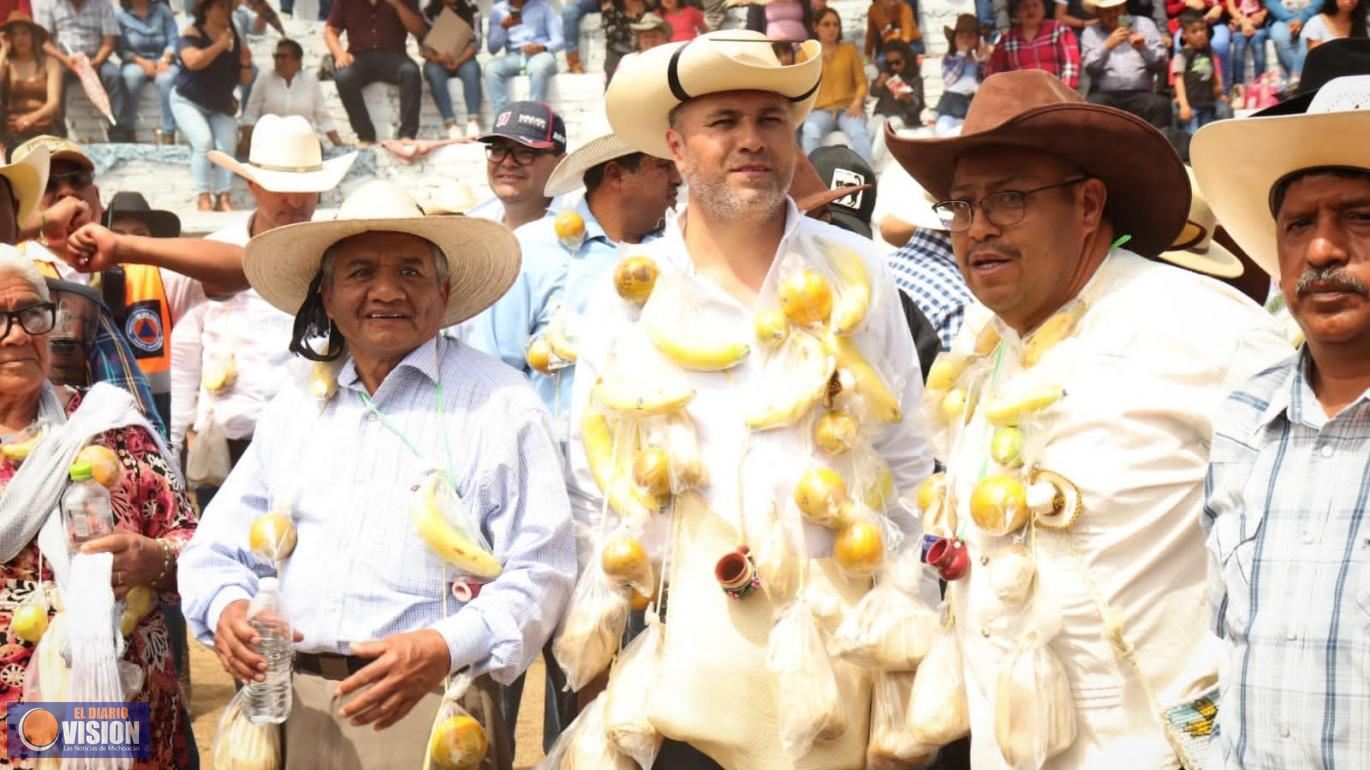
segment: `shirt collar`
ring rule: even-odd
[[[1275,384],[1267,408],[1261,413],[1260,426],[1268,425],[1282,413],[1289,422],[1303,425],[1319,430],[1329,422],[1329,418],[1311,386],[1309,371],[1313,363],[1306,345],[1301,348],[1298,356],[1288,365],[1280,378]],[[1355,406],[1370,402],[1370,391],[1367,391],[1344,408],[1340,414],[1345,415]]]
[[[687,224],[688,204],[679,209],[676,217],[666,216],[665,226],[662,231],[662,239],[667,245],[666,253],[676,267],[686,273],[693,275],[695,271],[693,262],[689,256],[684,239],[683,231]],[[777,258],[773,260],[771,270],[775,270],[784,246],[796,233],[806,217],[798,208],[792,198],[785,196],[786,218],[781,240],[777,253]]]
[[[1094,305],[1101,296],[1109,294],[1117,284],[1128,280],[1129,266],[1146,259],[1126,249],[1115,248],[1107,255],[1081,290],[1054,312],[1057,312],[1080,301]],[[991,320],[1002,339],[1021,340],[1020,335],[996,314]]]
[[[439,346],[442,337],[439,335],[423,343],[407,354],[384,379],[378,393],[398,370],[409,368],[421,374],[431,383],[436,384],[439,379],[438,357],[441,353]],[[338,374],[338,384],[353,390],[363,389],[353,358],[349,355]]]
[[[583,198],[575,205],[575,210],[582,216],[585,226],[585,242],[599,239],[611,246],[618,245],[608,237],[602,226],[592,212],[589,205],[588,196]],[[580,249],[576,249],[576,255],[580,255]]]

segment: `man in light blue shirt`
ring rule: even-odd
[[[1081,33],[1082,65],[1091,78],[1091,88],[1087,98],[1093,103],[1114,107],[1134,114],[1158,128],[1164,128],[1171,123],[1171,106],[1169,98],[1156,92],[1156,77],[1166,72],[1168,57],[1168,41],[1150,18],[1127,15],[1125,0],[1099,0],[1088,5],[1094,9],[1099,23],[1088,27]]]
[[[439,330],[480,312],[505,291],[517,275],[518,244],[504,228],[481,220],[424,217],[412,197],[380,180],[361,187],[344,202],[337,221],[282,226],[250,242],[243,267],[261,297],[298,318],[290,349],[318,363],[270,403],[247,453],[223,485],[179,562],[180,586],[192,633],[215,650],[228,671],[241,681],[262,681],[267,666],[245,612],[261,577],[278,574],[289,622],[296,632],[292,711],[285,725],[286,768],[420,767],[447,676],[464,671],[478,678],[463,702],[490,736],[491,767],[507,770],[513,762],[491,679],[507,684],[523,672],[552,633],[570,596],[577,565],[568,504],[546,410],[519,375],[481,353],[439,335]],[[439,541],[489,549],[486,559],[446,561],[428,545],[436,529],[410,518],[432,501],[423,494],[434,482],[455,492]],[[257,518],[270,511],[290,517],[294,549],[271,561],[249,534]]]
[[[504,0],[492,5],[487,37],[489,53],[497,57],[485,65],[483,76],[486,92],[496,113],[502,110],[509,100],[508,80],[517,75],[527,75],[530,79],[528,100],[535,102],[545,102],[548,82],[557,70],[555,54],[564,47],[561,17],[543,0]]]

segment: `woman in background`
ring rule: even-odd
[[[60,117],[62,98],[62,71],[59,62],[43,53],[43,46],[49,35],[24,12],[16,10],[10,13],[0,30],[5,34],[0,40],[0,81],[4,86],[4,128],[0,135],[3,150],[8,151],[30,138],[44,134],[67,135]]]

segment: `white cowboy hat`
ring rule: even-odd
[[[50,152],[47,146],[39,144],[28,147],[23,153],[19,152],[30,143],[26,143],[12,152],[12,163],[0,167],[0,177],[4,177],[9,183],[14,200],[18,202],[17,222],[23,225],[40,201],[45,191],[50,169]]]
[[[1192,167],[1186,166],[1193,192],[1187,223],[1172,245],[1172,249],[1159,254],[1160,259],[1196,272],[1221,278],[1236,278],[1244,272],[1244,266],[1239,258],[1213,239],[1217,224],[1217,220],[1206,199],[1199,188]]]
[[[287,314],[296,315],[307,297],[311,283],[319,271],[325,250],[342,239],[368,232],[396,232],[415,235],[436,245],[447,259],[451,290],[442,326],[451,326],[476,315],[499,299],[513,283],[519,271],[521,261],[519,244],[510,231],[496,222],[465,217],[427,217],[408,193],[386,181],[376,180],[362,185],[342,203],[335,221],[307,222],[274,228],[250,240],[244,254],[244,271],[251,285],[266,301]]]
[[[1083,0],[1083,6],[1087,9],[1099,9],[1108,8],[1125,5],[1128,0]]]
[[[766,36],[758,32],[736,29],[706,33],[687,42],[669,43],[641,53],[633,66],[616,74],[606,93],[606,112],[614,130],[633,148],[664,159],[672,157],[666,139],[670,111],[687,100],[712,93],[742,90],[766,91],[781,94],[793,103],[796,123],[803,120],[813,107],[822,73],[821,45],[815,40],[804,41],[798,48],[795,65],[781,66]]]
[[[215,150],[208,152],[208,159],[272,192],[281,193],[323,192],[334,189],[346,174],[357,156],[356,152],[324,161],[320,143],[308,121],[299,115],[281,116],[267,114],[260,117],[254,127],[248,161],[245,165],[228,154]]]
[[[437,215],[462,214],[476,206],[478,202],[470,186],[465,181],[457,180],[450,182],[446,182],[437,188],[429,192],[421,206],[425,214],[431,216]]]
[[[1271,191],[1290,174],[1307,169],[1334,167],[1370,170],[1370,79],[1370,75],[1335,78],[1319,89],[1303,114],[1218,121],[1202,128],[1192,139],[1191,154],[1195,176],[1219,223],[1258,266],[1277,279],[1279,275],[1275,220],[1271,208]]]
[[[544,196],[557,197],[574,191],[584,186],[583,179],[585,172],[603,163],[637,153],[639,151],[610,131],[602,135],[594,138],[563,158],[552,171],[544,188]]]
[[[630,29],[635,33],[644,32],[654,30],[659,30],[669,36],[673,33],[672,27],[659,15],[653,12],[649,11],[642,16],[638,21],[629,23]]]

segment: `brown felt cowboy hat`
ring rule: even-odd
[[[1105,212],[1119,235],[1129,235],[1128,249],[1152,258],[1169,248],[1187,221],[1192,192],[1182,162],[1166,138],[1145,121],[1121,110],[1089,103],[1053,75],[1037,69],[1000,73],[986,79],[973,100],[959,136],[942,138],[904,138],[886,126],[887,149],[910,174],[938,200],[948,199],[958,157],[969,150],[994,146],[1034,150],[1064,159],[1104,183],[1109,193]]]

